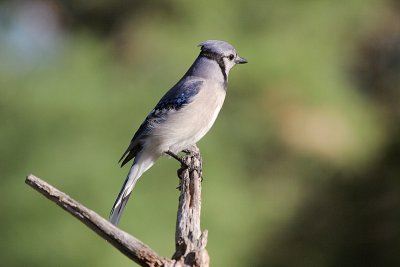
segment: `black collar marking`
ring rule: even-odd
[[[216,61],[218,64],[222,72],[224,79],[224,84],[226,85],[227,83],[227,79],[226,68],[225,64],[223,60],[223,57],[215,53],[214,53],[207,51],[201,51],[200,55],[212,60]]]

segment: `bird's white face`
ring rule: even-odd
[[[234,65],[247,63],[246,59],[240,57],[237,53],[234,47],[228,43],[218,40],[209,40],[201,43],[199,46],[201,46],[201,51],[200,56],[207,58],[216,62],[219,66],[223,74],[223,78],[225,83],[227,82],[227,78],[230,71]]]
[[[229,71],[233,68],[234,65],[236,65],[235,60],[237,56],[236,52],[232,51],[232,52],[228,54],[229,55],[223,57],[223,59],[225,66],[226,73],[228,76]]]
[[[246,60],[238,55],[235,50],[232,50],[225,54],[222,59],[223,59],[225,65],[226,75],[228,75],[229,71],[237,64],[242,64],[247,63],[247,60]]]

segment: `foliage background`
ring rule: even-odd
[[[74,1],[28,0],[30,1],[0,1],[0,212],[0,253],[2,266],[133,266],[130,261],[79,223],[24,184],[24,176],[34,173],[106,217],[125,177],[128,168],[119,169],[117,162],[135,130],[163,93],[179,79],[198,54],[197,43],[209,39],[221,39],[232,43],[249,64],[237,67],[231,72],[228,95],[223,109],[212,131],[199,143],[204,159],[202,227],[209,230],[209,251],[213,266],[327,267],[332,266],[400,266],[400,141],[399,137],[400,93],[400,1],[369,0],[329,1],[325,0],[243,1],[222,0],[204,1],[109,1]],[[163,157],[137,184],[120,226],[148,244],[162,255],[171,256],[174,249],[174,231],[178,192],[174,189],[178,183],[175,173],[178,163]]]

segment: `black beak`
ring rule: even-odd
[[[249,62],[246,60],[246,59],[239,56],[238,55],[235,61],[236,64],[244,64]]]

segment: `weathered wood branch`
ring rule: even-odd
[[[25,182],[50,200],[54,202],[86,225],[104,239],[110,243],[121,252],[141,266],[150,267],[209,267],[209,257],[205,248],[207,241],[207,232],[201,232],[200,225],[201,195],[201,174],[202,163],[200,154],[198,149],[195,145],[182,159],[183,163],[181,169],[178,170],[178,175],[180,179],[180,193],[177,217],[176,234],[176,251],[172,259],[165,258],[160,256],[148,246],[141,241],[111,224],[109,221],[103,218],[95,212],[87,208],[67,195],[34,175],[28,175]]]
[[[110,242],[115,248],[140,265],[150,267],[173,266],[173,262],[170,260],[160,256],[144,243],[113,225],[107,220],[103,218],[95,212],[87,208],[67,195],[34,175],[29,175],[26,179],[26,183],[44,195],[45,197],[54,202],[79,220],[103,238]]]
[[[189,149],[191,150],[186,151],[186,155],[182,158],[184,163],[178,173],[179,178],[180,176],[180,194],[177,217],[175,241],[176,243],[176,250],[173,259],[185,262],[183,263],[189,266],[204,267],[209,267],[209,257],[205,248],[207,241],[207,231],[201,232],[200,224],[201,206],[201,192],[202,170],[202,160],[199,149],[195,145]]]

